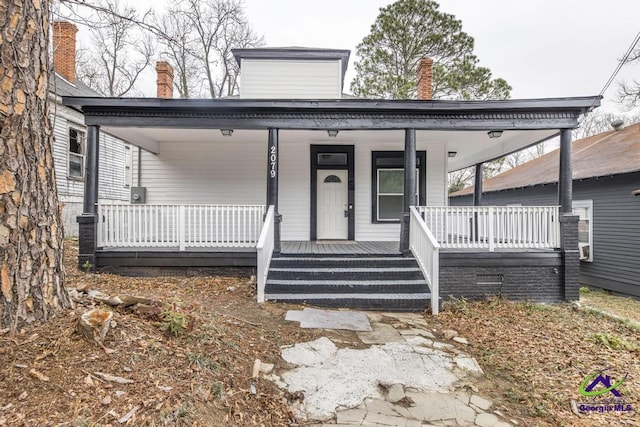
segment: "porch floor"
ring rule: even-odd
[[[281,248],[281,255],[311,254],[348,255],[399,255],[399,242],[395,241],[283,241]]]

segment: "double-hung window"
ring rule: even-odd
[[[578,229],[578,243],[581,261],[592,262],[593,260],[593,200],[574,200],[572,206],[574,214],[579,216]]]
[[[399,222],[402,212],[404,189],[404,153],[400,151],[373,151],[372,156],[372,223]],[[416,153],[416,192],[415,199],[411,204],[425,205],[425,193],[426,176],[425,172],[426,152],[422,151]]]
[[[75,128],[69,128],[68,172],[68,177],[76,179],[84,179],[84,161],[85,145],[85,133],[82,131]]]

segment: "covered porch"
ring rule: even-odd
[[[154,262],[186,266],[191,258],[197,264],[257,265],[258,300],[264,300],[263,290],[270,273],[271,260],[295,246],[307,254],[347,256],[349,251],[383,241],[385,249],[415,259],[428,287],[434,314],[438,309],[441,252],[452,250],[487,252],[538,250],[562,254],[562,280],[569,299],[578,289],[567,263],[573,263],[571,211],[570,135],[580,113],[598,103],[597,97],[559,99],[467,102],[437,101],[321,100],[215,100],[64,98],[65,103],[83,111],[88,126],[84,212],[80,218],[80,264],[87,262],[97,268],[116,261],[144,265]],[[558,206],[521,209],[502,209],[478,206],[466,211],[446,206],[446,171],[484,162],[561,134],[561,182]],[[152,159],[158,180],[165,174],[176,180],[169,189],[157,186],[152,197],[144,203],[98,205],[99,128],[144,149]],[[318,243],[319,176],[326,183],[345,184],[335,218],[344,218],[344,243]],[[224,169],[211,179],[199,179],[182,160],[188,153],[202,162],[201,171]],[[186,200],[197,192],[198,202],[153,202],[161,195]],[[401,176],[400,186],[390,180],[387,189],[381,185],[382,169],[385,177]],[[498,142],[486,135],[500,128],[502,136]],[[201,152],[213,153],[211,146],[218,150],[208,159],[203,159]],[[251,161],[250,166],[242,168],[238,159]],[[322,165],[321,155],[335,162]],[[321,171],[340,171],[325,177]],[[207,201],[207,194],[222,195]]]

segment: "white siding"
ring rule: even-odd
[[[141,186],[147,187],[147,203],[154,204],[187,204],[191,203],[212,204],[264,204],[266,197],[266,142],[242,144],[232,142],[216,143],[181,143],[161,144],[158,155],[143,151],[141,165]]]
[[[266,141],[247,143],[186,143],[162,144],[158,155],[142,151],[142,186],[147,186],[147,203],[264,204],[266,196]],[[279,210],[283,217],[282,240],[308,240],[310,236],[310,142],[288,140],[285,133],[280,143],[279,188]],[[355,220],[356,240],[376,240],[395,241],[399,239],[400,224],[373,224],[371,220],[371,151],[399,151],[403,149],[403,142],[355,144]],[[418,142],[417,149],[427,151],[427,204],[441,206],[446,204],[446,187],[445,176],[446,152],[445,144],[428,144]]]
[[[291,142],[281,142],[280,147],[279,202],[279,210],[283,217],[282,228],[282,240],[309,240],[310,230],[310,144],[306,142],[293,141]]]
[[[72,237],[77,236],[77,228],[76,216],[82,212],[82,200],[84,192],[84,180],[69,178],[68,169],[69,126],[87,133],[83,115],[77,111],[61,105],[53,103],[51,117],[54,135],[53,155],[59,199],[63,206],[62,214],[64,223],[66,237]],[[129,201],[129,188],[125,186],[124,177],[124,142],[101,132],[100,136],[99,183],[99,196],[101,201]]]
[[[242,59],[240,97],[244,98],[316,99],[336,99],[341,97],[341,60],[260,60]]]

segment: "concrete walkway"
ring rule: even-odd
[[[454,331],[445,331],[445,336],[455,339],[458,347],[436,341],[423,316],[411,313],[367,313],[372,325],[372,332],[356,332],[361,344],[370,344],[369,348],[339,348],[330,339],[323,337],[315,341],[282,348],[282,358],[293,368],[268,376],[273,381],[290,392],[304,394],[304,399],[295,403],[293,409],[300,418],[315,426],[357,425],[378,426],[472,426],[495,427],[516,425],[516,420],[506,420],[499,411],[495,411],[491,401],[479,395],[472,382],[483,373],[476,361],[462,350],[466,342],[465,338],[457,337]]]

